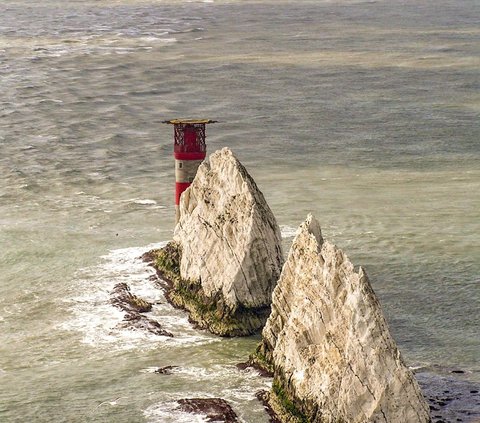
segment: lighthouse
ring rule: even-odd
[[[209,119],[175,119],[163,122],[174,126],[174,147],[175,169],[175,202],[176,224],[180,218],[179,210],[179,203],[181,194],[188,188],[193,180],[200,164],[206,158],[206,133],[205,129],[207,124],[217,122]]]

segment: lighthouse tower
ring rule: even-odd
[[[175,194],[176,224],[179,219],[179,203],[181,194],[188,188],[193,180],[200,164],[206,158],[205,126],[216,121],[205,119],[176,119],[163,122],[174,125],[174,146],[175,168],[175,177],[176,181]]]

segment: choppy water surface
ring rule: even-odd
[[[479,383],[480,183],[479,151],[480,123],[480,4],[476,1],[241,1],[47,1],[7,0],[0,7],[0,421],[43,421],[193,421],[175,409],[176,398],[220,395],[230,401],[244,422],[268,421],[251,393],[268,386],[269,381],[234,368],[255,346],[259,338],[224,340],[192,329],[181,312],[171,309],[148,279],[152,272],[137,259],[145,249],[171,238],[174,214],[171,128],[159,123],[166,118],[198,116],[222,121],[208,128],[209,151],[229,145],[254,176],[282,226],[287,248],[295,228],[311,211],[320,219],[324,234],[343,248],[356,264],[364,265],[381,300],[393,333],[409,365],[443,370],[462,369],[462,379]],[[176,335],[172,339],[119,329],[122,314],[108,304],[108,293],[117,282],[129,282],[133,291],[158,303],[152,314]],[[177,365],[171,375],[155,374],[157,367]]]

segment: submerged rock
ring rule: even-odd
[[[180,366],[171,365],[166,366],[161,368],[159,368],[153,373],[166,375],[170,375],[172,374],[174,369],[178,368]]]
[[[177,401],[181,410],[190,413],[205,416],[207,422],[212,422],[235,423],[239,422],[238,417],[228,402],[220,398],[194,398],[192,399],[182,399]]]
[[[273,295],[272,312],[262,333],[262,342],[254,357],[260,363],[274,370],[274,381],[269,403],[283,422],[430,422],[428,406],[411,371],[405,366],[398,349],[390,334],[378,301],[362,268],[357,271],[343,252],[334,245],[322,238],[320,227],[315,218],[310,215],[297,232],[277,286]]]
[[[283,261],[280,230],[274,216],[252,178],[227,147],[211,155],[209,163],[205,162],[200,165],[193,183],[182,195],[180,203],[180,219],[175,229],[173,242],[153,254],[154,263],[161,275],[172,282],[166,295],[173,304],[189,311],[191,320],[201,327],[221,336],[249,335],[262,328],[269,314],[272,292],[280,274]]]

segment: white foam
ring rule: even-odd
[[[418,363],[417,365],[409,366],[407,367],[414,373],[418,373],[416,372],[422,371],[429,368],[431,365],[431,363]]]
[[[160,39],[159,37],[151,36],[147,36],[143,37],[140,37],[140,40],[143,41],[148,42],[152,42],[159,41]]]
[[[155,275],[155,271],[139,258],[144,252],[164,246],[167,242],[162,242],[142,247],[136,247],[113,250],[101,257],[102,263],[96,266],[79,270],[76,279],[73,283],[72,290],[82,294],[73,296],[65,301],[69,303],[72,315],[71,319],[61,324],[58,329],[81,332],[83,336],[82,341],[90,346],[123,349],[147,348],[151,349],[174,344],[202,344],[220,341],[216,338],[203,332],[195,331],[188,321],[186,314],[173,308],[166,300],[162,290],[155,286],[149,278]],[[117,284],[122,282],[127,283],[133,293],[153,303],[152,311],[146,315],[152,319],[157,320],[168,331],[174,334],[174,338],[160,336],[141,330],[134,330],[120,326],[124,318],[124,312],[113,306],[110,302],[112,289]]]
[[[63,103],[63,101],[58,99],[42,99],[38,102],[41,103],[49,103],[47,102],[55,103],[59,103],[59,104]]]
[[[186,366],[178,366],[172,367],[171,372],[174,373],[180,377],[185,377],[185,379],[209,382],[217,381],[220,383],[226,380],[242,379],[246,382],[249,381],[253,381],[257,383],[261,383],[262,387],[267,388],[271,386],[271,379],[263,377],[259,379],[260,372],[253,368],[248,368],[244,370],[239,370],[235,365],[225,365],[219,364],[208,367]],[[142,373],[154,373],[162,367],[152,366],[141,370]],[[231,391],[228,387],[227,391]]]
[[[208,398],[212,397],[225,399],[233,408],[238,410],[246,407],[250,407],[254,398],[254,393],[261,389],[266,390],[271,389],[272,379],[259,376],[258,372],[252,369],[240,370],[235,365],[226,365],[218,364],[208,367],[186,366],[172,367],[170,378],[175,378],[178,384],[182,384],[182,378],[189,387],[189,392],[168,393],[163,391],[158,402],[144,410],[144,415],[148,422],[154,423],[159,422],[179,422],[206,421],[204,416],[185,413],[178,409],[178,404],[175,400],[182,398]],[[142,370],[143,373],[155,373],[160,367],[149,367]],[[258,405],[258,411],[262,414],[262,407],[260,403],[254,403]],[[192,390],[192,386],[196,386],[200,390]],[[208,392],[203,391],[207,386]],[[197,383],[192,385],[192,380]]]
[[[139,199],[134,201],[135,204],[146,205],[155,205],[158,203],[154,200],[148,199]]]
[[[156,206],[157,204],[157,202],[155,200],[151,199],[131,198],[132,199],[123,200],[120,202],[127,203],[141,205]],[[165,206],[158,206],[163,208]]]
[[[178,41],[177,38],[173,37],[169,38],[163,38],[159,41],[161,41],[165,43],[174,43]]]
[[[166,40],[170,40],[172,38],[160,38],[163,36],[167,35],[174,31],[168,30],[167,30],[154,35],[149,35],[143,36],[139,38],[141,41],[150,42],[156,42],[160,41],[161,42]]]

